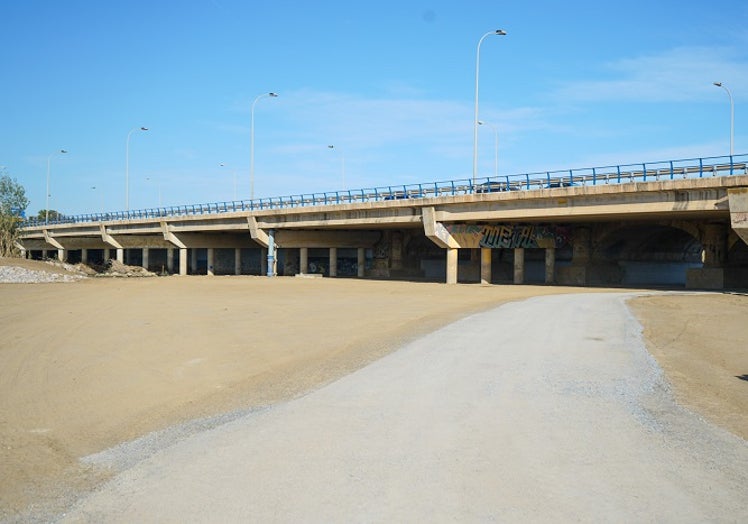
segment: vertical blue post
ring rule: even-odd
[[[275,276],[274,268],[275,254],[275,245],[274,236],[275,232],[273,228],[268,231],[268,240],[267,263],[267,276],[271,277]]]

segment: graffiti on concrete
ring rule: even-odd
[[[561,248],[569,244],[570,232],[567,228],[557,226],[537,225],[477,225],[453,224],[445,227],[462,248],[502,248],[506,249],[519,248]]]

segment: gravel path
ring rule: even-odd
[[[532,522],[747,522],[748,514],[748,444],[675,405],[658,366],[645,351],[639,335],[639,327],[624,305],[625,294],[590,294],[541,297],[511,304],[453,323],[336,382],[296,400],[247,415],[210,430],[187,436],[133,466],[60,518],[64,522],[425,522],[467,521]],[[104,462],[121,451],[114,449],[95,458]]]

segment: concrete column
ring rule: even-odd
[[[556,281],[564,285],[571,285],[582,286],[587,285],[590,281],[590,260],[592,252],[592,234],[590,228],[585,226],[577,226],[573,228],[572,241],[572,258],[571,265],[558,268],[556,276]]]
[[[59,261],[61,262],[65,262],[67,257],[67,250],[63,249],[58,249],[57,252],[57,256]]]
[[[46,249],[42,249],[42,260],[44,260],[48,258],[48,250]]]
[[[207,275],[210,276],[214,276],[214,248],[208,248],[207,251]]]
[[[491,248],[480,248],[480,266],[481,284],[490,284],[492,279],[492,273],[491,269],[492,261],[492,252]]]
[[[142,267],[147,270],[149,269],[149,248],[142,248]]]
[[[172,248],[167,248],[167,269],[168,273],[172,274],[174,271],[174,249]]]
[[[104,254],[103,256],[105,261],[109,260],[111,257],[111,255],[110,248],[104,248]]]
[[[447,253],[446,284],[456,284],[458,277],[458,248],[447,248]]]
[[[86,264],[88,263],[88,249],[84,248],[82,248],[81,251],[81,263]]]
[[[179,248],[179,274],[185,277],[188,273],[188,248]]]
[[[299,274],[306,274],[308,270],[308,248],[304,247],[299,249]]]
[[[190,270],[194,275],[197,271],[197,250],[196,248],[192,248],[191,250],[190,248]]]
[[[365,277],[365,248],[357,248],[357,277],[361,278]]]
[[[329,250],[329,277],[337,277],[337,248],[331,247]]]
[[[728,244],[728,226],[721,224],[705,224],[701,236],[703,268],[689,268],[686,273],[686,289],[724,289],[730,281],[731,275],[725,267],[727,258]]]
[[[402,233],[396,231],[391,234],[390,255],[390,270],[401,270],[403,266],[403,252],[404,248],[403,243],[403,237]]]
[[[235,261],[234,259],[235,270],[234,274],[238,276],[239,275],[241,275],[241,248],[235,248]]]
[[[275,276],[275,237],[275,230],[271,228],[268,232],[267,264],[267,276],[271,277]]]
[[[124,263],[124,248],[117,248],[116,251],[116,258],[120,263]]]
[[[584,226],[576,227],[575,226],[572,237],[572,265],[586,265],[590,260],[592,247],[591,246],[591,232],[589,228]]]
[[[545,284],[553,284],[555,281],[555,259],[556,251],[555,247],[551,248],[545,248]]]
[[[727,256],[727,240],[728,234],[727,227],[721,224],[706,224],[704,228],[701,241],[702,245],[702,261],[705,268],[716,267],[724,267]]]
[[[524,262],[525,248],[514,248],[514,284],[524,284]]]

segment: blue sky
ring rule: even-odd
[[[150,130],[129,135],[129,208],[249,198],[251,106],[258,96],[273,90],[278,98],[260,97],[255,106],[254,194],[260,197],[466,178],[472,175],[475,57],[478,40],[487,32],[502,28],[508,35],[487,37],[480,48],[480,119],[491,125],[479,127],[479,175],[494,174],[494,140],[498,134],[500,174],[729,154],[730,97],[711,82],[720,81],[731,90],[735,105],[735,154],[748,153],[745,102],[748,97],[748,4],[744,0],[591,2],[583,1],[291,1],[253,2],[228,0],[158,1],[7,1],[0,3],[0,90],[0,166],[26,188],[30,214],[44,208],[48,159],[50,167],[50,207],[69,214],[125,209],[127,133],[144,125]]]

